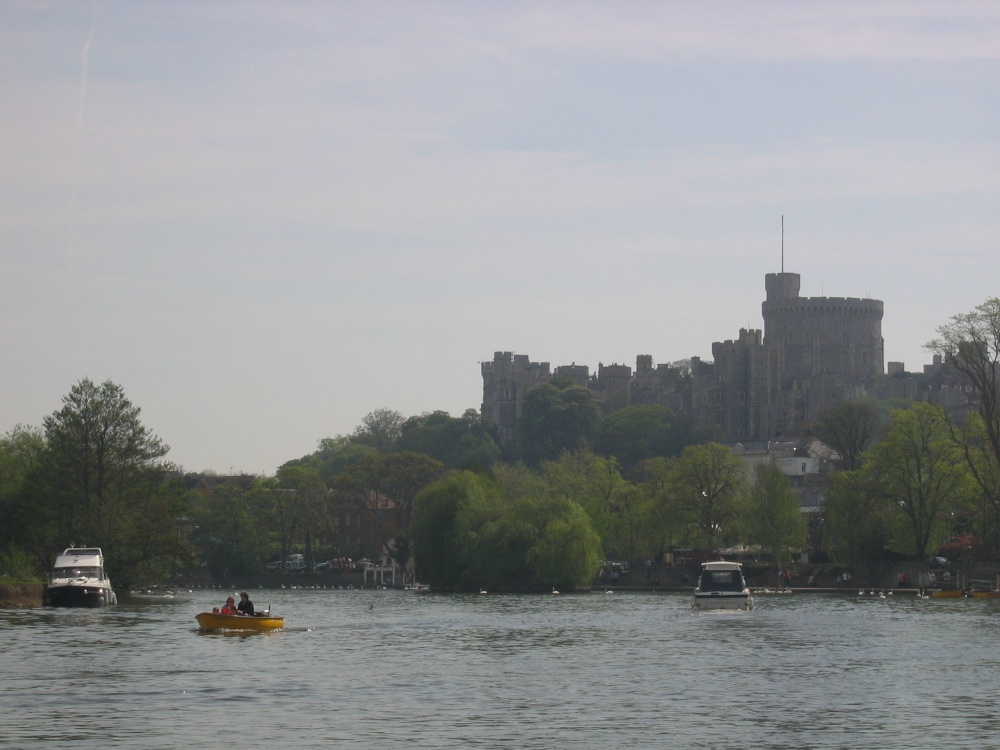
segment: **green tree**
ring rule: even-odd
[[[331,482],[334,492],[367,516],[379,536],[378,542],[380,547],[385,547],[397,534],[406,533],[411,523],[415,499],[419,492],[442,474],[443,464],[426,455],[410,452],[372,454],[346,469]]]
[[[258,507],[252,489],[253,477],[240,477],[212,482],[208,492],[194,491],[192,503],[193,530],[188,537],[196,547],[198,558],[214,576],[224,578],[230,574],[243,574],[256,573],[261,570],[266,552],[267,538],[260,521],[267,508]]]
[[[629,482],[622,477],[616,460],[598,455],[588,450],[562,453],[557,460],[542,463],[541,471],[547,486],[548,496],[572,501],[579,504],[587,513],[594,529],[601,539],[608,555],[630,559],[636,553],[637,539],[637,498]]]
[[[14,556],[30,560],[32,568],[43,572],[51,564],[50,551],[47,541],[47,508],[37,493],[32,491],[32,485],[43,465],[46,447],[44,434],[39,429],[19,424],[0,438],[0,548],[9,548]]]
[[[484,470],[490,468],[498,458],[499,451],[493,435],[493,428],[490,422],[473,409],[469,409],[459,418],[453,418],[447,412],[437,411],[410,418],[403,423],[397,446],[400,451],[408,451],[425,454],[439,461],[448,469]]]
[[[496,493],[496,487],[486,477],[465,471],[452,473],[424,488],[417,496],[414,507],[413,519],[410,526],[410,536],[412,540],[416,575],[419,580],[444,589],[457,588],[463,584],[467,565],[462,553],[462,542],[460,538],[459,515],[467,505]]]
[[[163,575],[186,559],[189,550],[177,533],[177,517],[184,511],[183,490],[179,482],[165,483],[165,466],[160,462],[169,449],[139,421],[140,409],[131,404],[121,387],[109,381],[98,386],[86,378],[75,385],[63,400],[63,408],[44,419],[47,449],[44,473],[52,509],[52,551],[72,541],[104,547],[108,571],[120,585],[127,586],[134,575]]]
[[[301,458],[288,461],[281,467],[302,467],[316,472],[325,483],[343,471],[348,467],[359,462],[365,457],[378,451],[374,447],[357,442],[353,437],[345,436],[337,436],[320,440],[316,451]]]
[[[942,540],[947,530],[948,514],[967,505],[971,495],[972,479],[959,447],[953,442],[947,417],[939,407],[924,403],[918,403],[907,410],[893,413],[886,436],[868,452],[862,471],[863,480],[874,494],[884,502],[890,510],[902,517],[910,531],[911,541],[908,551],[921,559]]]
[[[838,457],[835,462],[839,469],[853,471],[861,468],[861,457],[884,433],[884,425],[877,409],[866,401],[847,401],[823,413],[814,428],[815,436],[836,451]]]
[[[311,569],[314,564],[314,542],[318,533],[321,537],[330,527],[330,512],[327,487],[318,473],[312,470],[301,467],[284,467],[277,472],[276,494],[284,494],[287,500],[289,514],[294,517],[290,519],[288,526],[294,530],[287,539],[287,543],[300,540],[304,543],[304,551],[307,568]],[[290,547],[282,544],[282,560],[287,557]]]
[[[595,450],[607,456],[615,456],[625,474],[630,474],[637,465],[647,459],[659,456],[666,457],[679,455],[682,446],[676,417],[670,409],[657,405],[637,405],[624,408],[602,418],[598,424],[594,444]]]
[[[985,301],[971,312],[954,316],[950,323],[938,329],[938,337],[928,343],[927,348],[940,354],[947,363],[966,375],[974,387],[976,396],[975,407],[978,419],[968,421],[966,430],[953,430],[953,436],[960,446],[974,478],[988,503],[993,507],[994,513],[1000,512],[1000,298],[995,297]]]
[[[892,542],[892,525],[889,519],[890,511],[877,494],[866,484],[861,471],[831,473],[824,507],[825,535],[834,558],[839,562],[867,569],[870,574],[874,575],[876,565]]]
[[[563,451],[574,451],[591,445],[601,413],[593,393],[584,387],[571,385],[561,388],[551,382],[533,388],[525,396],[517,426],[518,434],[518,449],[523,460],[530,466],[538,466],[542,461],[556,459]]]
[[[676,460],[657,456],[642,463],[641,470],[641,487],[647,498],[639,513],[641,528],[646,547],[646,555],[651,556],[663,551],[671,550],[676,546],[687,546],[693,543],[694,518],[691,505],[686,503],[672,480],[672,474]]]
[[[747,484],[747,464],[723,445],[715,443],[686,447],[673,466],[670,481],[674,492],[688,514],[693,518],[700,545],[707,549],[715,549],[719,539],[732,538],[739,509],[740,500],[744,497]]]
[[[780,468],[772,463],[755,465],[754,470],[754,481],[749,490],[746,521],[749,542],[761,545],[780,569],[791,561],[791,553],[804,547],[806,536],[806,522],[799,508],[798,500],[792,489],[788,478]]]
[[[529,559],[534,569],[533,574],[536,581],[562,587],[581,587],[589,585],[599,568],[601,555],[601,540],[593,529],[588,516],[577,504],[569,503],[567,516],[554,518],[547,523],[541,537],[529,552]]]
[[[372,411],[363,417],[361,425],[357,427],[352,438],[359,443],[370,446],[381,452],[387,452],[395,449],[404,421],[403,415],[398,411],[386,408],[382,408]]]

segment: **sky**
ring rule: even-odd
[[[82,378],[120,384],[150,430],[172,448],[166,458],[186,470],[271,474],[286,461],[311,453],[324,438],[351,433],[369,411],[388,407],[409,416],[442,409],[455,416],[482,403],[481,363],[506,350],[553,364],[633,364],[640,353],[659,363],[712,355],[712,342],[738,338],[740,328],[763,328],[764,275],[783,270],[801,274],[801,295],[883,299],[885,358],[920,372],[937,328],[1000,292],[1000,4],[991,2],[719,2],[365,2],[0,0],[0,435],[20,424],[39,426]]]

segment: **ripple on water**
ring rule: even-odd
[[[187,605],[147,603],[98,611],[49,610],[0,612],[0,734],[9,747],[181,747],[237,735],[242,748],[327,747],[338,742],[389,748],[489,747],[546,748],[665,747],[983,747],[1000,727],[1000,656],[994,646],[1000,633],[997,603],[810,595],[759,598],[753,612],[691,612],[687,595],[440,596],[388,591],[269,591],[266,598],[291,626],[286,631],[252,636],[203,635],[194,627],[193,614],[218,602],[211,592],[195,592]]]

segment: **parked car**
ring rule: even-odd
[[[948,565],[948,561],[946,558],[939,556],[928,558],[927,563],[928,567],[932,569],[944,569]]]

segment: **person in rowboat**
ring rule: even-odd
[[[238,613],[249,616],[253,616],[255,613],[255,608],[253,603],[249,598],[248,592],[243,591],[240,595],[240,601],[237,607]]]
[[[228,597],[225,605],[221,609],[219,613],[225,615],[234,615],[239,614],[239,609],[238,611],[235,604],[235,600],[232,596]]]

